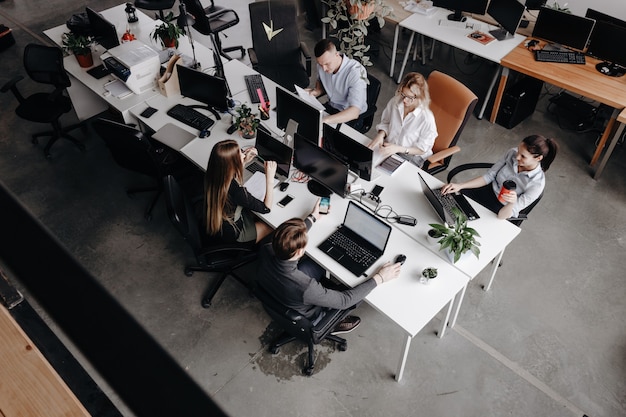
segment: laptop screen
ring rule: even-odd
[[[367,211],[367,210],[350,201],[346,213],[343,226],[348,228],[369,242],[380,251],[384,251],[391,232],[391,226]]]
[[[426,196],[434,210],[435,210],[440,218],[444,223],[447,222],[450,224],[454,223],[449,221],[449,219],[447,219],[447,215],[442,205],[435,195],[430,187],[426,182],[419,172],[418,174],[422,184],[422,189],[425,196]]]
[[[276,161],[278,174],[287,177],[289,176],[289,171],[293,152],[292,148],[282,143],[264,131],[260,129],[257,132],[257,137],[255,146],[258,152],[258,156],[263,160],[272,161]]]

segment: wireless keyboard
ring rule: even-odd
[[[207,130],[214,124],[214,121],[210,118],[195,110],[187,106],[180,104],[175,105],[166,112],[169,116],[179,121],[200,131]]]
[[[535,61],[545,62],[560,63],[581,64],[585,64],[585,57],[583,53],[572,51],[552,51],[539,50],[535,51]]]
[[[253,74],[251,75],[245,75],[244,77],[249,95],[252,103],[261,103],[257,93],[257,89],[260,88],[264,98],[266,102],[269,96],[267,94],[263,81],[261,74]]]

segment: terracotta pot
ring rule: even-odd
[[[91,52],[90,52],[86,54],[75,54],[75,56],[81,68],[88,68],[93,66],[93,57]]]
[[[359,9],[358,5],[350,5],[350,0],[345,0],[350,16],[356,15],[356,20],[364,20],[368,18],[373,12],[376,6],[372,3],[362,4],[361,8]]]
[[[254,139],[256,136],[256,130],[252,131],[247,130],[245,131],[239,130],[239,134],[240,134],[242,138],[247,139]]]
[[[164,38],[162,36],[161,40],[163,44],[164,48],[175,48],[176,46],[176,39]]]

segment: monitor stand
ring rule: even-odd
[[[307,186],[308,190],[313,194],[320,197],[329,197],[332,193],[330,190],[320,183],[312,179],[309,179]]]
[[[194,108],[198,108],[207,110],[211,112],[216,118],[216,120],[221,120],[221,118],[216,110],[211,107],[212,106],[204,105],[188,105],[185,107]]]
[[[465,22],[467,19],[466,17],[462,15],[462,11],[460,10],[455,10],[454,13],[449,14],[447,17],[448,20],[461,22]]]
[[[604,61],[606,62],[601,62],[596,65],[596,70],[605,75],[613,77],[620,77],[626,75],[626,68],[613,63],[608,62]]]

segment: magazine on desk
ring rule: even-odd
[[[494,37],[489,34],[477,30],[467,35],[467,37],[480,43],[485,45],[495,40],[495,37]]]
[[[381,161],[377,164],[377,168],[389,175],[393,175],[396,170],[405,162],[405,159],[395,154],[393,154]]]

